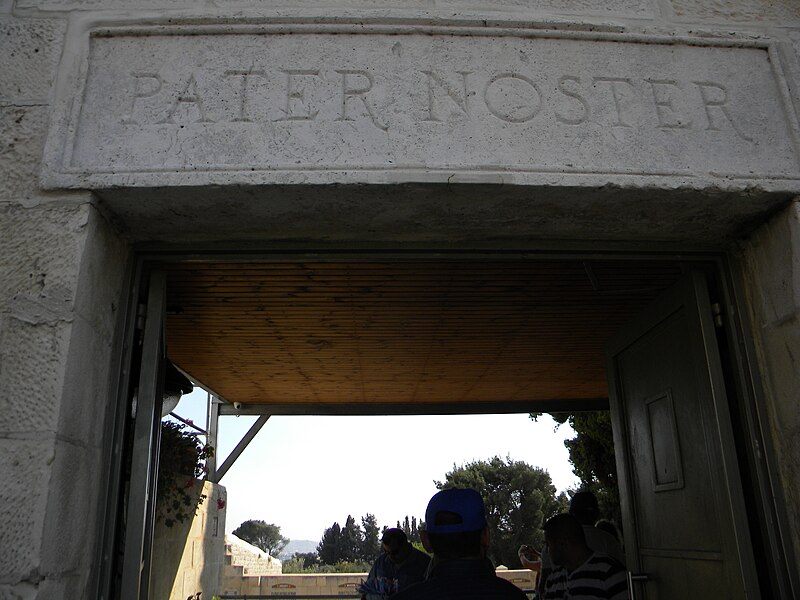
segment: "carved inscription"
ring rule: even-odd
[[[620,128],[633,128],[631,113],[644,115],[643,125],[654,128],[711,131],[727,131],[748,142],[753,140],[734,114],[727,87],[719,82],[645,78],[640,79],[606,76],[583,77],[571,74],[558,74],[553,78],[534,79],[533,75],[516,72],[482,73],[460,70],[450,72],[420,71],[418,81],[424,84],[424,93],[409,94],[419,102],[410,115],[417,121],[440,122],[454,116],[464,119],[479,119],[483,113],[504,123],[521,124],[538,119],[552,119],[563,125],[579,126],[590,122]],[[271,72],[260,69],[230,69],[210,81],[205,89],[200,88],[193,73],[167,83],[161,74],[130,71],[127,84],[130,110],[120,118],[122,123],[144,125],[167,124],[178,125],[225,122],[254,123],[251,106],[260,103],[250,79],[258,77],[280,94],[281,101],[260,118],[269,121],[316,121],[324,103],[336,103],[339,112],[333,120],[341,122],[363,120],[380,131],[387,131],[393,126],[391,114],[381,111],[371,97],[379,80],[367,69],[310,69],[282,68]],[[317,93],[333,79],[338,79],[339,93],[335,96]],[[204,100],[207,95],[214,95],[220,108],[212,113]],[[552,89],[553,93],[546,97],[541,89]]]
[[[798,170],[793,141],[783,116],[781,100],[765,50],[567,39],[417,35],[334,35],[330,34],[110,35],[93,38],[88,73],[67,160],[68,169],[105,172],[295,169],[406,168],[492,168],[555,172],[561,169],[587,173],[792,172]]]

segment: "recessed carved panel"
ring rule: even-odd
[[[649,430],[651,444],[653,472],[652,471],[653,488],[655,492],[680,489],[684,487],[684,481],[681,452],[672,395],[671,391],[667,390],[664,394],[645,400],[647,423]]]
[[[800,4],[795,0],[716,0],[712,2],[705,0],[670,0],[674,10],[677,16],[695,19],[716,20],[722,19],[735,22],[757,23],[778,21],[783,23],[800,18]]]
[[[464,172],[471,176],[534,177],[550,185],[566,176],[680,178],[682,186],[695,177],[730,180],[798,178],[798,165],[780,83],[774,76],[766,47],[731,47],[703,42],[614,37],[604,34],[560,34],[508,29],[361,27],[332,26],[125,30],[96,31],[90,36],[88,68],[62,130],[63,142],[54,178],[45,177],[46,183],[87,182],[123,184],[252,183],[360,179],[375,173],[424,173],[427,179]]]

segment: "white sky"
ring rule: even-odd
[[[228,493],[226,531],[230,532],[247,519],[260,519],[280,526],[282,534],[290,539],[319,541],[324,531],[336,521],[342,526],[350,513],[358,520],[368,512],[375,515],[380,526],[393,526],[407,515],[422,518],[429,498],[437,491],[432,480],[441,480],[452,468],[474,460],[487,460],[494,456],[509,457],[548,470],[559,493],[577,485],[563,441],[575,435],[567,424],[554,431],[554,422],[546,415],[535,423],[525,414],[510,415],[404,416],[272,416],[221,481]],[[218,465],[222,462],[256,419],[256,417],[221,417],[217,455]],[[191,394],[183,397],[175,412],[204,428],[206,392],[198,388]]]

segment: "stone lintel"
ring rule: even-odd
[[[42,175],[45,187],[87,188],[287,184],[445,182],[594,187],[610,184],[634,187],[790,191],[800,189],[796,125],[785,80],[767,43],[492,27],[321,24],[100,27],[88,32],[70,89],[62,89]]]

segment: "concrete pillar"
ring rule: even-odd
[[[0,598],[87,598],[86,588],[95,544],[99,493],[103,485],[101,448],[106,410],[114,398],[110,392],[110,361],[127,249],[86,196],[83,202],[53,202],[30,208],[14,203],[0,204],[0,470],[3,474],[0,509]]]
[[[800,411],[798,407],[798,391],[800,387],[800,199],[796,201],[761,227],[744,243],[743,267],[748,307],[753,328],[754,341],[763,382],[772,440],[787,507],[795,557],[800,556],[800,513],[796,509],[800,504]]]

